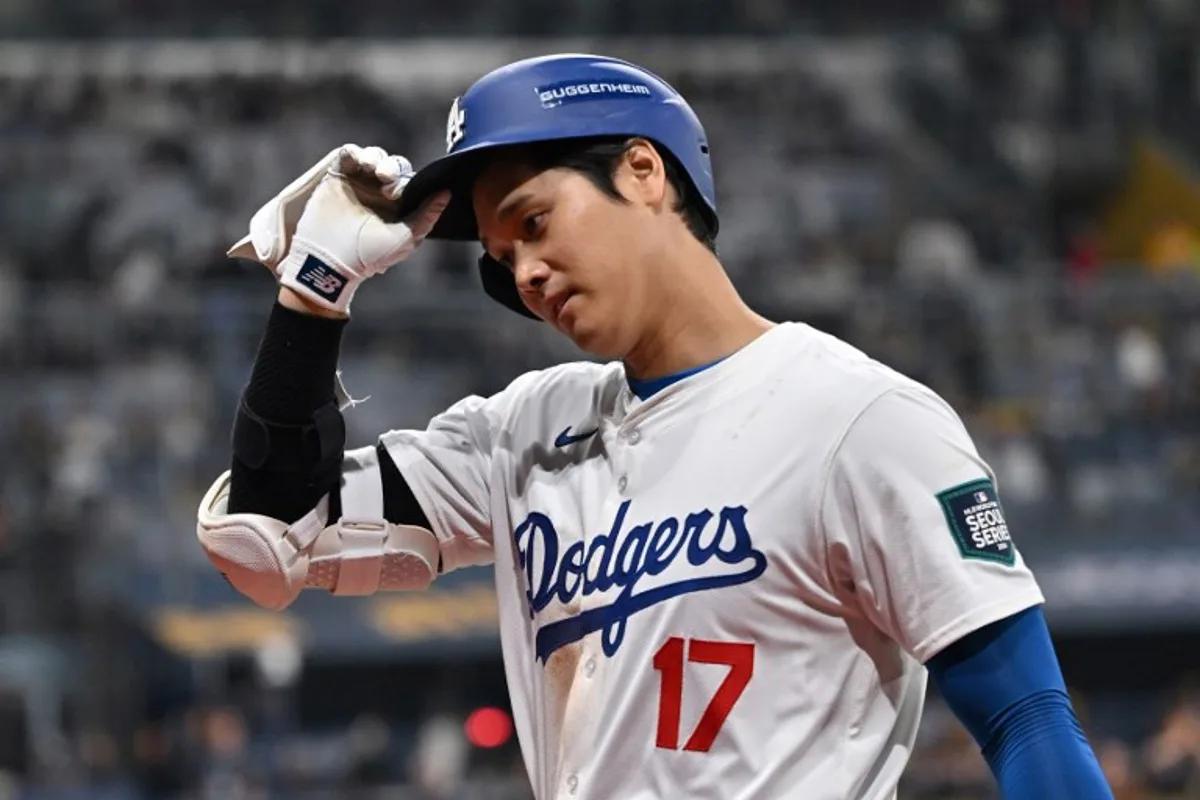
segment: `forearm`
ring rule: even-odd
[[[234,436],[229,511],[259,513],[289,522],[297,520],[315,506],[322,497],[337,486],[337,469],[319,468],[341,458],[342,443],[336,441],[336,428],[342,424],[336,413],[336,370],[345,317],[309,306],[290,290],[281,289],[279,299],[271,312],[241,404]],[[286,426],[298,457],[279,460],[284,438],[274,426]],[[320,452],[332,447],[338,452]]]
[[[1005,800],[1051,800],[1062,797],[1083,800],[1111,800],[1112,795],[1099,764],[1071,709],[1066,692],[1051,690],[1025,699],[1004,713],[995,724],[993,737],[983,749],[983,754],[993,772]]]
[[[247,388],[237,410],[231,471],[215,482],[200,504],[197,533],[208,558],[236,589],[263,607],[278,610],[288,607],[304,588],[322,588],[337,594],[363,595],[381,591],[425,589],[439,569],[440,547],[410,488],[383,446],[345,451],[345,427],[337,404],[336,365],[344,321],[299,313],[278,302],[272,310]]]
[[[241,403],[255,416],[281,425],[304,425],[312,422],[315,413],[330,414],[336,406],[336,364],[346,317],[310,305],[289,290],[283,288],[272,311]],[[315,477],[311,469],[274,470],[250,464],[237,456],[236,447],[231,469],[229,513],[259,513],[292,523],[305,514],[336,487],[340,469]],[[429,526],[429,522],[391,458],[381,448],[380,461],[385,516],[391,523]],[[342,446],[326,454],[330,460],[344,455]]]
[[[305,586],[325,588],[337,594],[369,594],[377,590],[425,588],[436,573],[440,547],[395,465],[382,447],[345,451],[346,437],[337,372],[340,343],[352,297],[361,282],[404,260],[428,233],[443,208],[430,205],[405,222],[385,223],[350,184],[363,178],[379,184],[379,194],[394,202],[411,171],[405,160],[378,149],[346,145],[335,150],[260,209],[251,220],[250,233],[229,254],[258,261],[271,269],[281,286],[234,420],[232,464],[207,490],[197,514],[197,537],[211,562],[237,590],[265,608],[285,609]]]

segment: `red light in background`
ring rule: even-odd
[[[509,714],[500,708],[490,707],[475,709],[467,718],[464,725],[465,734],[467,739],[473,746],[481,748],[495,748],[504,744],[511,738],[513,731],[513,724]]]

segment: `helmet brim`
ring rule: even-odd
[[[425,200],[446,189],[451,193],[450,202],[427,238],[451,241],[472,242],[480,240],[471,195],[475,181],[485,162],[485,156],[496,151],[492,148],[486,151],[466,151],[445,156],[427,165],[415,174],[402,192],[397,209],[400,218],[404,218],[415,212]],[[540,321],[539,317],[527,308],[521,298],[510,270],[485,253],[478,260],[478,269],[482,286],[489,297],[513,311],[527,318]]]
[[[481,161],[479,152],[467,151],[448,155],[430,163],[417,172],[404,189],[398,201],[398,216],[404,219],[417,210],[427,199],[447,189],[451,194],[449,203],[427,238],[454,241],[479,241],[478,228],[472,203],[471,194]]]

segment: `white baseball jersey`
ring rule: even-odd
[[[803,800],[893,797],[916,734],[925,693],[924,661],[967,633],[1044,601],[1038,587],[1010,540],[989,471],[955,413],[931,391],[806,325],[779,325],[727,359],[640,402],[629,390],[621,364],[574,363],[524,375],[493,397],[461,400],[422,431],[392,431],[382,439],[433,525],[447,570],[494,561],[506,675],[526,765],[537,798]]]

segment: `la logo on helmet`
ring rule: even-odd
[[[451,151],[457,143],[465,137],[465,109],[460,107],[460,98],[456,97],[453,102],[449,112],[446,128],[446,142],[447,152]]]

